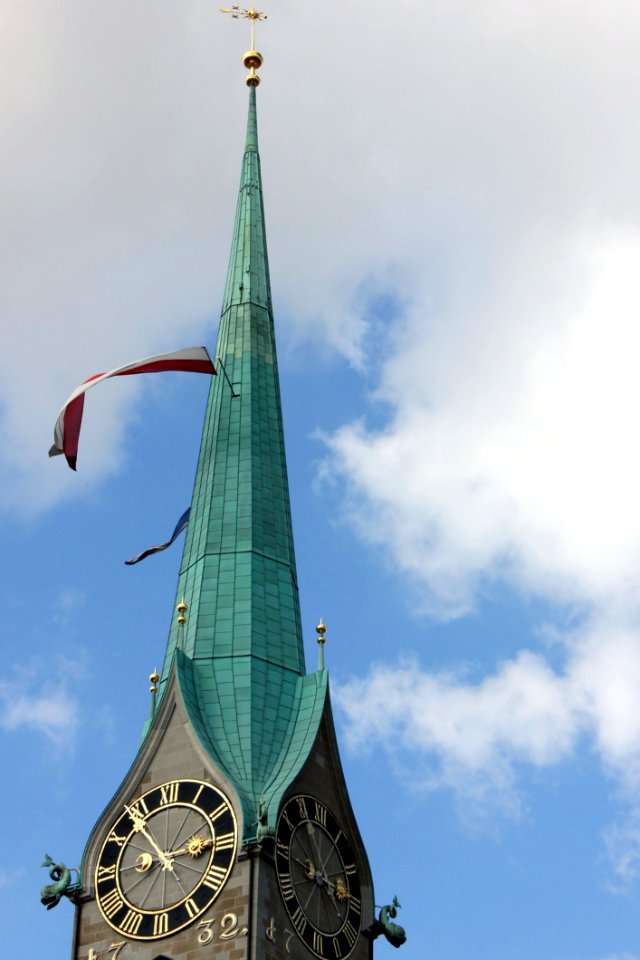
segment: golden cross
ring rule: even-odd
[[[266,20],[268,15],[253,8],[243,8],[236,5],[229,8],[220,8],[221,12],[228,13],[235,19],[242,18],[251,20],[251,49],[255,49],[254,36],[254,26],[256,21]]]

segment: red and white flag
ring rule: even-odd
[[[189,348],[146,358],[120,367],[108,372],[94,375],[82,383],[70,396],[61,410],[54,428],[54,442],[49,451],[49,457],[64,454],[71,469],[76,470],[78,446],[84,406],[84,395],[88,389],[111,377],[147,373],[154,373],[168,371],[181,371],[201,373],[217,374],[206,347],[202,346]]]

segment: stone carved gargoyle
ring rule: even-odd
[[[77,868],[69,868],[63,863],[57,863],[46,853],[42,866],[49,868],[49,875],[53,883],[44,886],[41,890],[40,896],[41,902],[49,910],[56,906],[64,896],[70,897],[77,890],[78,884],[72,881],[72,870],[78,875]]]
[[[384,935],[390,944],[397,948],[404,944],[407,938],[404,928],[393,922],[401,905],[398,900],[397,896],[394,896],[392,904],[381,907],[378,920],[375,920],[370,929],[369,934],[372,939],[376,939],[379,935]]]

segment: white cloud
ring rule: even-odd
[[[410,309],[406,319],[413,350],[398,349],[384,379],[393,394],[393,378],[403,377],[407,394],[432,396],[472,356],[485,360],[469,383],[480,406],[504,395],[507,381],[518,384],[520,358],[555,339],[558,317],[582,303],[584,278],[579,266],[585,248],[601,249],[603,231],[638,228],[638,7],[630,0],[579,10],[568,0],[521,5],[495,0],[480,7],[469,0],[431,7],[369,3],[365,21],[331,0],[314,11],[312,54],[301,78],[298,61],[299,38],[307,33],[307,10],[284,0],[258,34],[266,58],[260,95],[260,122],[272,272],[280,319],[290,337],[310,336],[364,365],[368,354],[366,305],[374,291],[390,288]],[[7,145],[0,174],[3,229],[1,321],[13,344],[0,358],[1,448],[4,503],[43,508],[68,495],[74,478],[46,458],[52,424],[61,401],[82,377],[137,356],[213,336],[231,231],[246,99],[237,49],[242,50],[242,29],[202,0],[182,3],[139,1],[134,17],[126,0],[106,4],[59,2],[53,19],[49,0],[4,9],[0,82],[2,142]],[[92,398],[81,463],[84,479],[94,483],[120,467],[132,397],[142,386],[132,381]],[[490,488],[485,497],[487,510],[505,511]],[[32,389],[23,390],[26,357]],[[439,363],[424,365],[434,347]],[[495,373],[495,387],[479,374]]]
[[[629,815],[614,822],[608,826],[604,833],[604,841],[608,857],[614,869],[614,879],[608,884],[612,892],[626,891],[640,875],[640,810],[636,807]]]
[[[523,785],[529,772],[549,770],[575,757],[584,744],[598,757],[623,812],[607,829],[604,839],[614,878],[612,888],[625,887],[640,875],[640,806],[637,801],[640,784],[640,711],[637,704],[640,681],[640,631],[593,620],[566,638],[563,668],[554,670],[541,654],[525,649],[476,681],[469,679],[466,671],[428,672],[415,659],[374,666],[368,675],[338,685],[335,697],[347,721],[347,742],[352,749],[382,748],[399,777],[414,789],[452,789],[462,815],[468,821],[484,821],[498,809],[508,816],[520,816],[524,801]]]
[[[52,617],[53,622],[63,626],[68,624],[83,605],[85,601],[85,592],[76,588],[69,587],[61,590],[54,604],[54,611]]]
[[[519,765],[546,768],[572,755],[583,736],[627,793],[638,781],[639,690],[640,468],[637,439],[640,272],[640,7],[632,0],[582,6],[566,0],[521,4],[500,0],[433,5],[368,3],[366,20],[329,0],[314,10],[312,50],[301,75],[298,49],[308,27],[306,8],[283,0],[259,35],[266,60],[260,92],[260,125],[274,293],[287,334],[328,343],[370,374],[367,305],[374,293],[387,291],[402,305],[389,325],[376,395],[388,419],[344,425],[329,440],[332,473],[347,488],[351,522],[415,583],[417,607],[446,618],[471,609],[479,584],[494,578],[579,610],[586,625],[566,641],[565,664],[557,672],[541,653],[525,650],[477,683],[395,667],[355,682],[365,712],[368,693],[381,708],[371,722],[371,738],[384,742],[383,718],[425,756],[424,779],[517,804]],[[0,137],[6,149],[0,174],[3,270],[0,321],[12,348],[0,352],[0,472],[6,508],[41,509],[88,490],[120,465],[138,383],[118,383],[91,397],[83,440],[81,489],[61,463],[46,460],[53,420],[64,397],[85,376],[141,355],[212,337],[230,239],[246,97],[234,44],[243,50],[240,29],[200,0],[127,2],[77,4],[36,0],[4,7],[0,66]],[[44,689],[2,686],[4,728],[29,727],[62,739],[76,722],[62,686]]]
[[[633,954],[629,952],[624,952],[622,953],[610,954],[603,960],[640,960],[637,954]]]
[[[337,469],[351,495],[351,516],[363,535],[392,551],[394,562],[428,588],[430,608],[443,615],[458,614],[470,606],[479,577],[500,576],[541,595],[565,601],[636,604],[640,556],[640,516],[635,507],[640,478],[640,454],[633,440],[640,401],[640,382],[636,370],[640,339],[637,315],[640,310],[640,234],[592,253],[583,265],[590,278],[579,310],[554,317],[553,330],[529,331],[537,319],[530,310],[508,322],[505,305],[491,317],[478,317],[470,328],[465,317],[435,334],[412,323],[385,369],[380,393],[395,412],[383,429],[368,429],[361,423],[346,425],[329,439],[334,477]]]
[[[16,671],[13,679],[0,681],[0,728],[9,733],[25,729],[39,734],[62,751],[73,750],[78,731],[80,716],[79,703],[66,678],[66,674],[75,675],[76,671],[73,664],[66,664],[60,661],[51,676],[51,664],[46,668],[31,664],[26,668]]]

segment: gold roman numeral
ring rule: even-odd
[[[188,913],[190,918],[192,918],[196,916],[198,912],[198,908],[196,903],[191,897],[185,901],[185,907]]]
[[[205,886],[217,891],[224,881],[226,874],[226,870],[214,864],[209,869],[203,882]]]
[[[347,876],[350,876],[356,874],[356,868],[355,864],[352,864],[345,866],[345,872]]]
[[[129,809],[130,814],[141,819],[145,819],[149,812],[145,799],[141,797],[137,800],[130,804]]]
[[[361,901],[357,898],[353,896],[350,896],[350,900],[349,905],[351,910],[359,917],[361,913]]]
[[[123,907],[123,902],[116,887],[101,899],[102,909],[106,916],[110,919]]]
[[[137,933],[143,918],[143,915],[131,909],[129,909],[123,920],[119,925],[123,933],[128,933],[135,936]]]
[[[153,936],[159,936],[168,933],[168,913],[154,915],[154,919]]]
[[[300,816],[303,819],[308,819],[308,814],[305,801],[303,797],[298,797],[297,800]]]
[[[342,956],[342,952],[340,942],[335,936],[333,939],[333,946],[336,960],[340,960]]]
[[[98,867],[97,876],[97,882],[99,883],[115,879],[116,864],[108,867],[100,866]]]
[[[326,828],[327,809],[317,801],[315,801],[315,811],[314,815],[316,821]]]
[[[314,930],[313,933],[313,949],[318,955],[323,956],[324,941],[322,936]]]
[[[204,784],[201,784],[198,789],[194,798],[193,799],[192,804],[196,804],[202,791],[204,788]]]
[[[305,930],[307,925],[307,920],[302,911],[301,907],[298,906],[295,912],[291,916],[292,923],[293,923],[300,936],[303,936]]]
[[[353,947],[357,939],[358,934],[357,932],[348,920],[343,929],[343,931],[348,942],[350,948],[354,948]]]
[[[279,875],[282,894],[285,900],[290,900],[294,898],[293,886],[290,875],[284,873]]]
[[[227,804],[223,801],[219,806],[212,811],[209,815],[212,821],[214,821],[220,817],[228,808]]]
[[[282,842],[278,840],[276,846],[277,854],[287,859],[289,855],[289,846]]]
[[[180,784],[179,781],[174,781],[160,787],[161,795],[160,805],[163,806],[171,803],[175,803],[178,799],[178,793]]]
[[[294,829],[294,825],[290,819],[286,810],[285,808],[282,813],[283,818],[291,830],[293,830]]]
[[[234,844],[235,840],[235,836],[233,832],[223,835],[217,837],[215,843],[215,850],[233,849]]]
[[[119,836],[114,829],[108,836],[108,842],[115,842],[120,848],[124,845],[126,841],[126,836]]]

